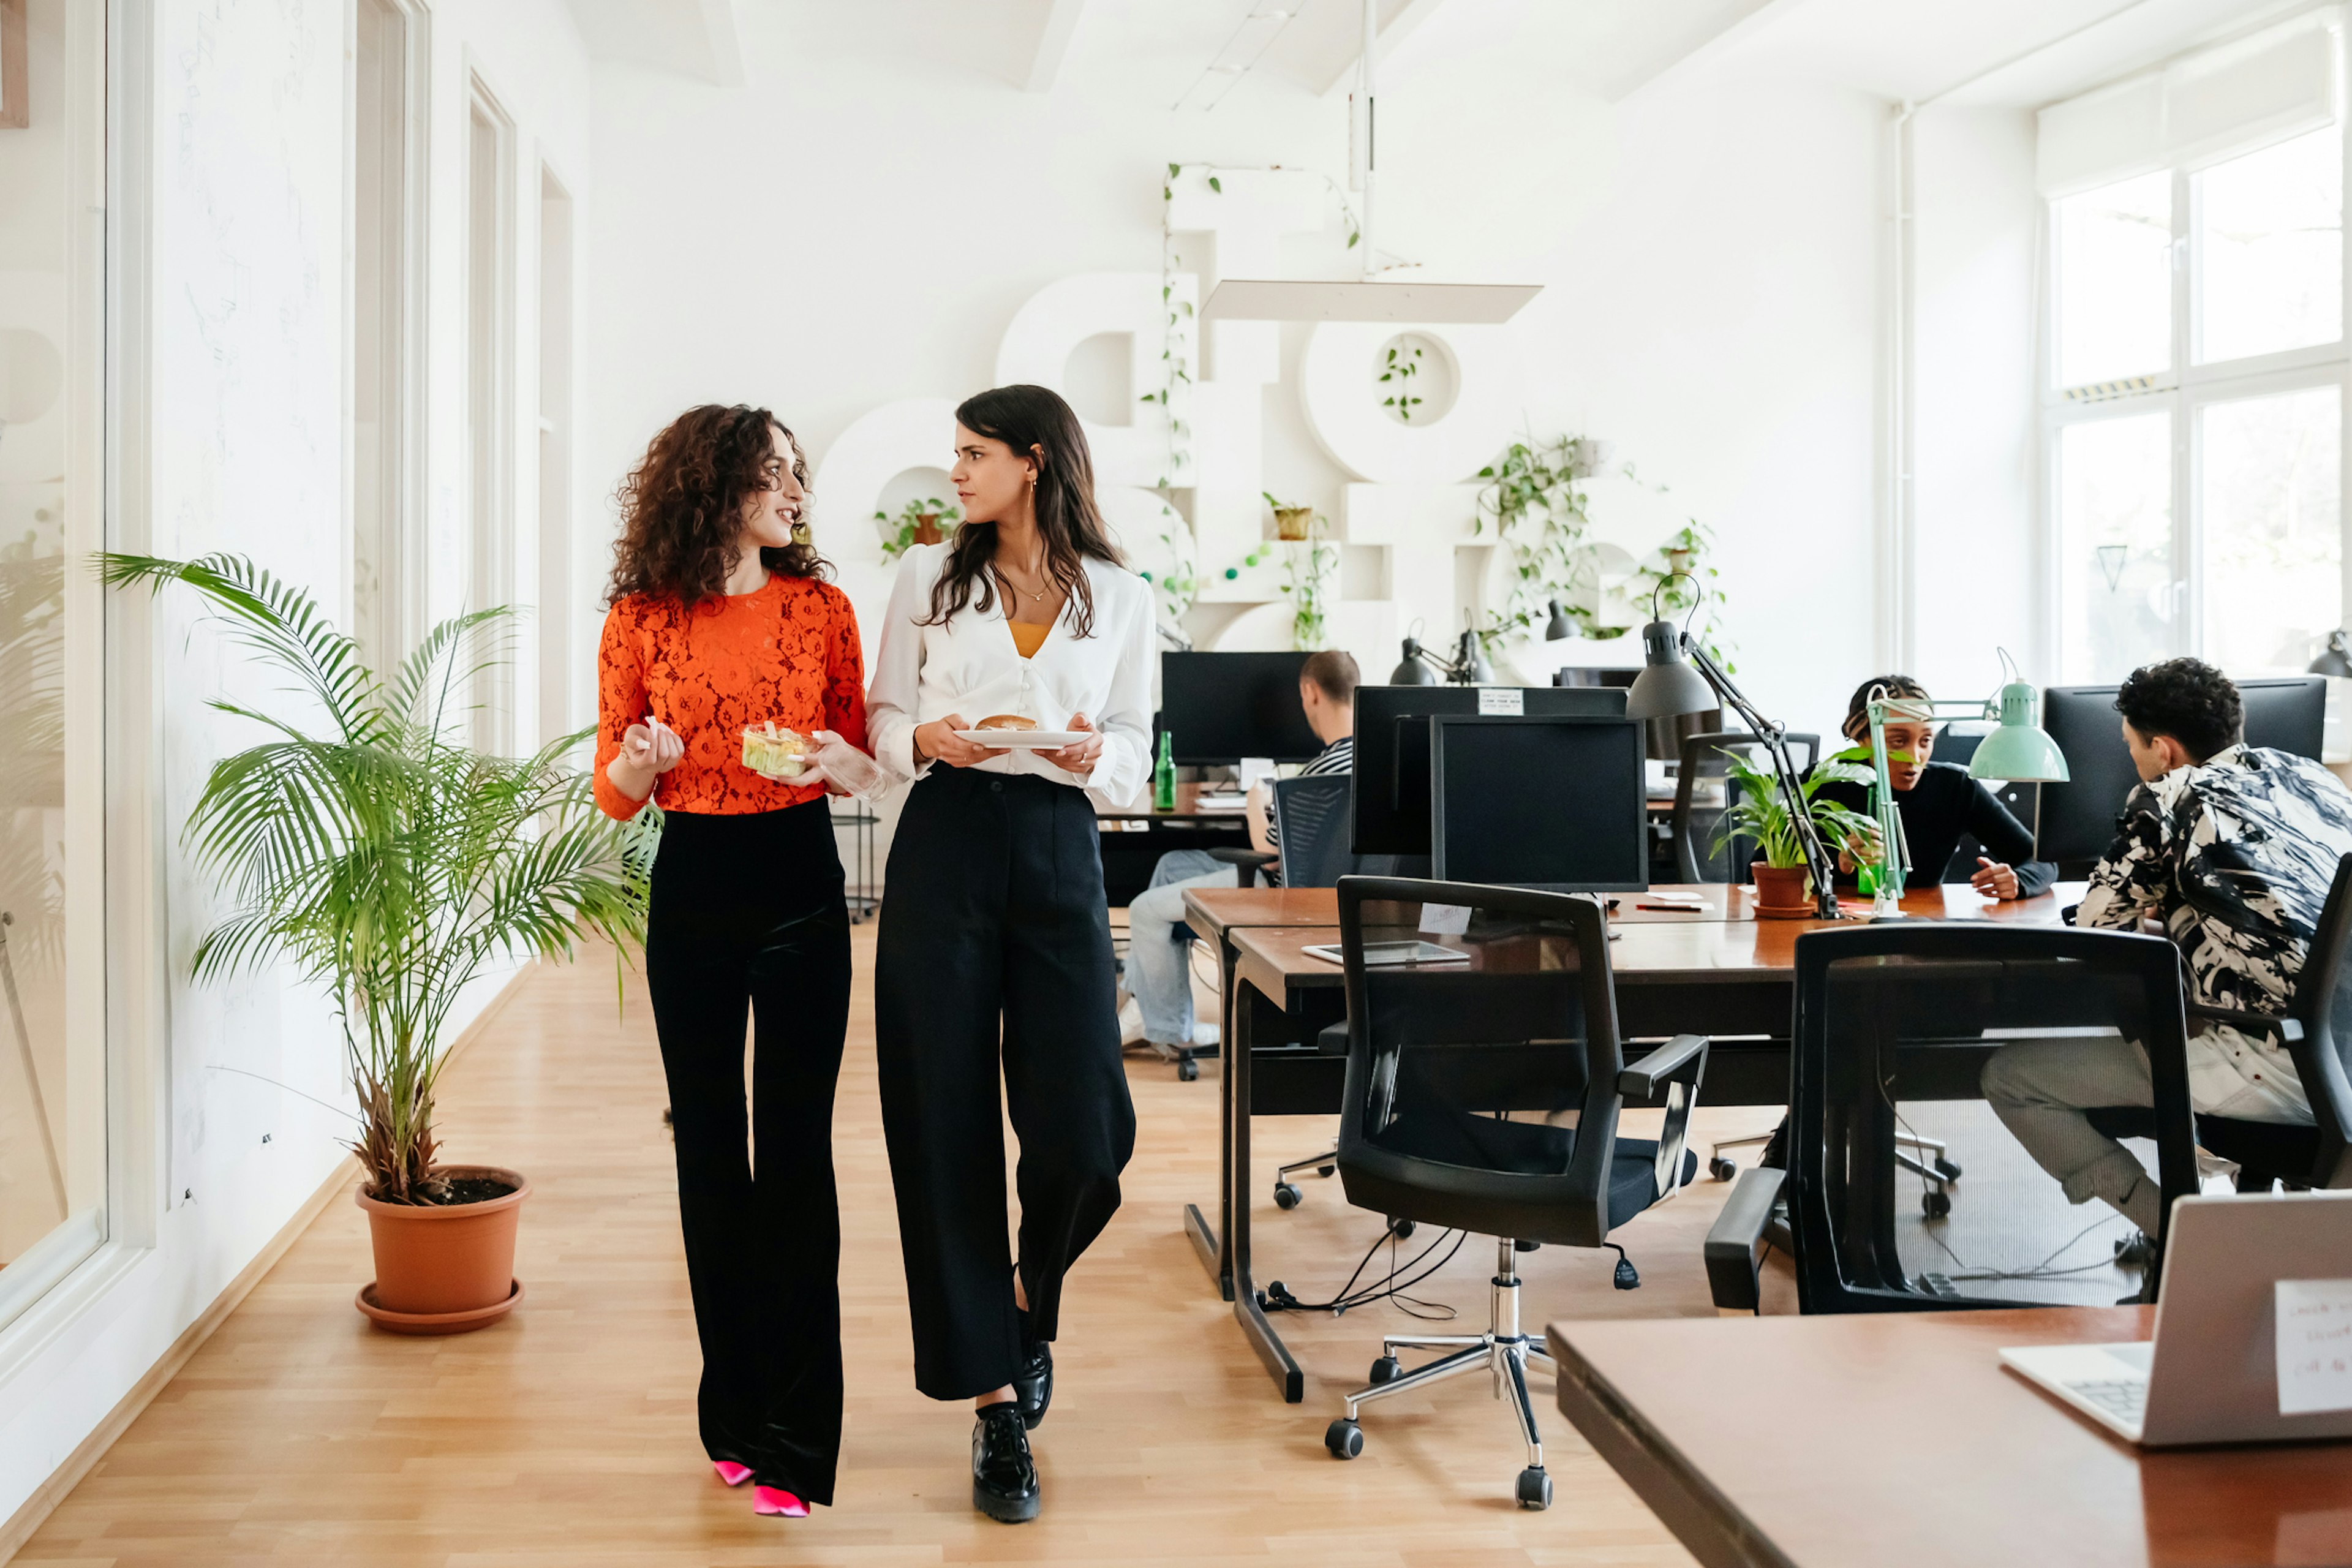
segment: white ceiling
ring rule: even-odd
[[[1379,0],[1383,81],[1407,80],[1422,65],[1498,43],[1550,63],[1563,86],[1612,101],[1696,72],[1822,82],[1888,98],[2026,108],[2051,101],[2306,4],[2310,0]],[[1246,18],[1277,8],[1290,12],[1242,80],[1255,93],[1345,94],[1355,79],[1362,12],[1358,0],[567,0],[593,58],[682,74],[730,87],[744,83],[743,22],[824,48],[849,43],[937,60],[944,55],[1019,89],[1047,91],[1076,72],[1114,78],[1144,98],[1173,101],[1229,48]]]

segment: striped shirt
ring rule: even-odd
[[[1352,773],[1353,742],[1351,734],[1334,741],[1299,770],[1297,778]],[[1278,855],[1280,849],[1278,819],[1273,809],[1269,789],[1266,831],[1269,848]],[[1280,885],[1279,868],[1272,866],[1264,872],[1271,885]]]

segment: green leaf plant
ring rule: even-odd
[[[1715,829],[1715,843],[1721,847],[1736,838],[1752,839],[1765,866],[1776,868],[1799,868],[1805,864],[1801,843],[1775,773],[1763,772],[1738,752],[1726,749],[1719,752],[1726,759],[1732,800]],[[1871,784],[1874,770],[1834,758],[1823,761],[1797,781],[1797,792],[1824,846],[1867,844],[1876,832],[1871,817],[1816,794],[1827,783]]]
[[[488,755],[465,742],[476,675],[502,662],[514,612],[505,606],[466,613],[437,624],[385,682],[366,666],[357,642],[328,622],[310,595],[238,556],[218,553],[190,562],[110,552],[98,558],[103,581],[121,589],[184,584],[206,601],[209,620],[296,699],[294,719],[217,697],[208,706],[266,731],[262,742],[215,763],[183,830],[194,863],[217,881],[235,907],[196,946],[189,973],[200,984],[281,963],[330,993],[343,1034],[360,1126],[352,1145],[377,1200],[425,1205],[451,1200],[432,1125],[440,1042],[450,1010],[467,984],[496,960],[572,955],[575,939],[594,932],[624,953],[643,942],[651,854],[660,826],[651,806],[631,826],[613,822],[594,807],[589,776],[562,759],[593,731],[567,735],[524,758]]]
[[[961,522],[960,509],[933,497],[908,500],[895,519],[878,509],[873,518],[882,534],[881,552],[886,560],[897,560],[917,542],[926,519],[943,535],[951,534]]]

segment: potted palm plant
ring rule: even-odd
[[[266,727],[261,742],[215,763],[183,830],[195,863],[220,882],[235,907],[196,946],[190,973],[200,983],[279,963],[329,991],[341,1024],[356,1104],[353,1150],[364,1170],[357,1202],[369,1215],[378,1278],[358,1293],[361,1310],[394,1332],[446,1333],[478,1328],[504,1316],[520,1297],[511,1261],[526,1178],[502,1166],[446,1164],[432,1125],[445,1024],[465,985],[500,959],[571,956],[576,936],[593,931],[624,948],[643,939],[647,841],[594,810],[588,777],[562,759],[583,736],[567,736],[524,758],[490,756],[466,742],[473,677],[500,660],[510,610],[472,611],[438,624],[386,682],[368,668],[356,642],[329,624],[309,595],[239,557],[219,553],[191,562],[107,553],[100,573],[110,586],[184,584],[197,591],[231,639],[303,698],[299,717],[281,717],[220,698],[211,707]]]
[[[1758,916],[1770,918],[1806,918],[1814,913],[1802,844],[1776,775],[1760,770],[1737,752],[1724,749],[1730,798],[1714,833],[1717,846],[1739,838],[1753,840],[1757,852],[1750,867]],[[1874,829],[1870,818],[1817,793],[1826,784],[1840,782],[1868,784],[1874,776],[1870,769],[1834,757],[1822,762],[1797,782],[1797,794],[1824,845],[1866,842]]]

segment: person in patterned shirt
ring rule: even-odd
[[[2181,948],[2193,1005],[2273,1015],[2286,1010],[2339,863],[2352,849],[2352,792],[2319,763],[2284,752],[2244,745],[2240,693],[2218,669],[2190,658],[2143,667],[2125,681],[2115,702],[2142,784],[2126,801],[2115,842],[2092,873],[2075,923],[2131,931],[2155,921]],[[1999,1116],[2075,1204],[2101,1197],[2152,1235],[2159,1223],[2159,1188],[2131,1152],[2091,1126],[2084,1109],[2152,1104],[2150,1072],[2144,1046],[2133,1040],[2060,1039],[2008,1044],[1986,1064],[1981,1088]],[[2188,1038],[2189,1085],[2195,1110],[2235,1120],[2310,1124],[2313,1113],[2290,1057],[2273,1037],[2211,1022]]]
[[[838,1293],[839,1219],[831,1150],[832,1112],[847,1020],[852,961],[843,879],[821,766],[787,777],[747,767],[742,731],[769,724],[862,749],[866,743],[863,663],[856,615],[808,539],[805,461],[792,434],[763,408],[707,405],[689,410],[656,437],[622,489],[623,518],[600,652],[594,795],[609,816],[630,820],[654,799],[661,812],[644,964],[670,1099],[684,1243],[703,1365],[698,1402],[701,1442],[728,1486],[754,1482],[755,1512],[796,1517],[832,1500],[844,1409]],[[751,1014],[751,1105],[746,1120],[746,1009]]]

